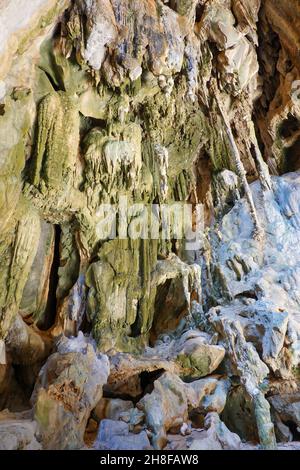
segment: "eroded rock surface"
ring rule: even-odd
[[[81,332],[77,339],[70,340],[64,339],[59,343],[57,352],[51,355],[41,370],[31,399],[34,409],[34,417],[37,422],[40,439],[45,449],[77,449],[83,447],[83,437],[90,413],[102,396],[102,386],[107,380],[109,372],[109,364],[106,355],[97,356],[92,344],[85,340]]]
[[[99,430],[96,441],[94,445],[96,449],[101,450],[147,450],[152,449],[146,432],[142,430],[139,434],[130,433],[128,424],[124,422],[120,421],[114,421],[107,419],[101,421]]]

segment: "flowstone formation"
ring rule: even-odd
[[[53,0],[1,1],[0,8],[0,449],[188,449],[195,450],[299,448],[300,426],[300,217],[300,121],[299,6],[297,0]]]

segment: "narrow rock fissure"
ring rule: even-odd
[[[60,255],[60,245],[61,229],[59,225],[55,225],[55,230],[54,251],[52,264],[50,272],[49,281],[49,286],[47,302],[44,314],[42,320],[36,325],[42,330],[47,330],[53,326],[55,322],[57,310],[57,290],[59,279]]]

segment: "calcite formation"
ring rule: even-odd
[[[96,449],[101,450],[202,449],[296,449],[300,434],[300,122],[299,1],[293,0],[61,0],[0,0],[0,449]]]

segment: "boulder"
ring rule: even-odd
[[[144,431],[137,434],[130,433],[128,424],[124,422],[120,421],[115,421],[107,419],[101,420],[101,422],[94,448],[99,450],[103,449],[116,450],[145,450],[152,449],[146,432]]]
[[[9,419],[5,420],[0,419],[0,450],[38,450],[43,449],[39,443],[36,438],[37,424],[36,422],[28,419],[20,420],[22,419]]]
[[[167,432],[179,432],[183,424],[187,422],[190,414],[194,411],[194,414],[201,413],[205,414],[209,410],[217,411],[221,412],[225,406],[227,390],[227,385],[219,383],[217,378],[213,378],[201,379],[192,383],[188,384],[184,382],[177,376],[168,372],[164,374],[154,382],[154,389],[151,394],[147,394],[138,402],[137,407],[145,412],[145,419],[147,426],[152,431],[152,443],[155,449],[162,449],[167,443]]]
[[[118,353],[110,357],[110,374],[105,389],[107,393],[117,396],[128,396],[134,398],[139,397],[142,393],[141,374],[146,372],[150,374],[166,370],[172,372],[176,372],[178,369],[174,363],[160,357],[152,349],[151,353],[137,356],[124,353]]]
[[[58,345],[57,352],[51,355],[41,370],[32,397],[32,403],[34,407],[34,415],[39,427],[39,435],[44,449],[79,449],[83,447],[83,438],[88,419],[92,410],[101,399],[103,383],[106,383],[109,372],[109,364],[106,355],[97,355],[92,343],[80,333],[77,338],[69,339],[63,338]]]
[[[193,329],[189,329],[180,336],[164,335],[162,340],[160,339],[156,342],[153,348],[146,348],[143,354],[138,356],[124,353],[117,353],[110,358],[111,368],[109,379],[105,389],[107,392],[116,396],[127,396],[135,398],[142,394],[141,373],[152,374],[155,379],[155,373],[160,374],[165,371],[175,374],[181,377],[194,380],[209,375],[218,368],[225,356],[225,350],[223,346],[212,344],[212,335]]]
[[[144,396],[136,406],[145,412],[147,427],[153,432],[152,443],[155,449],[162,449],[167,443],[166,431],[172,429],[178,432],[183,423],[187,421],[188,417],[188,399],[186,393],[186,386],[176,375],[169,373],[164,373],[154,384],[154,389],[152,393]]]
[[[239,435],[243,440],[247,441],[258,442],[259,440],[257,426],[252,402],[251,398],[242,385],[237,385],[232,387],[228,394],[226,404],[222,414],[222,419],[223,421],[229,429]]]
[[[198,451],[201,450],[239,450],[241,445],[241,441],[238,435],[231,432],[220,419],[217,413],[210,413],[206,416],[204,425],[206,432],[201,435],[201,439],[196,439],[191,442],[189,449]]]
[[[300,391],[294,393],[275,395],[268,398],[269,403],[271,404],[271,408],[276,417],[275,420],[277,435],[280,436],[282,441],[288,441],[292,440],[293,434],[300,433]]]
[[[211,376],[207,378],[196,381],[190,384],[190,387],[195,391],[196,401],[195,403],[190,403],[189,409],[192,410],[192,415],[194,416],[199,414],[205,416],[209,412],[215,412],[221,414],[225,407],[227,400],[228,393],[231,386],[229,379]],[[195,404],[197,406],[194,408]]]
[[[123,413],[133,409],[133,402],[119,399],[102,398],[99,402],[96,407],[93,411],[93,416],[99,421],[106,419],[118,421]]]
[[[120,419],[125,422],[129,424],[129,429],[131,432],[138,433],[141,429],[143,425],[145,418],[145,416],[143,412],[137,408],[132,408],[129,410],[124,412],[120,414]]]
[[[175,362],[181,366],[180,376],[191,379],[196,379],[207,376],[216,370],[224,358],[225,354],[225,349],[221,346],[205,344],[200,336],[196,336],[186,340],[182,348],[177,353]]]

